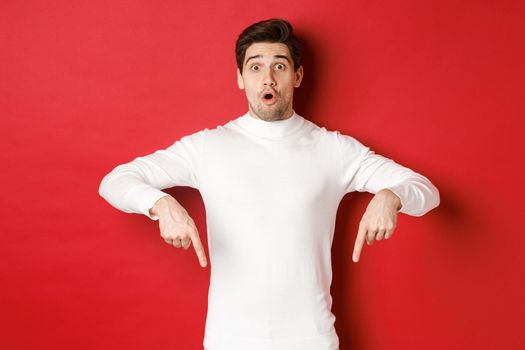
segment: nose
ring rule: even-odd
[[[270,68],[264,76],[264,85],[267,86],[272,86],[272,87],[276,85],[276,83],[272,73],[272,71]]]

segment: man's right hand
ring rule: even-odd
[[[167,195],[160,198],[149,211],[151,214],[156,215],[159,219],[159,225],[161,237],[169,244],[179,248],[182,246],[186,251],[189,247],[192,242],[201,266],[206,268],[207,262],[205,251],[200,240],[196,225],[185,209],[171,195]]]

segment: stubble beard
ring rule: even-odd
[[[288,109],[286,105],[279,100],[273,105],[266,105],[258,100],[256,103],[249,102],[251,108],[254,113],[261,119],[267,121],[273,121],[280,120],[286,118],[286,113]]]

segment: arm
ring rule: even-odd
[[[387,189],[397,195],[401,202],[400,212],[413,216],[422,216],[439,205],[440,199],[438,189],[424,176],[387,158],[368,150],[356,175],[357,186],[356,190],[360,192],[366,191],[375,194],[384,189]]]
[[[128,213],[141,213],[153,220],[158,220],[161,237],[169,244],[178,248],[183,247],[186,251],[192,242],[201,266],[206,268],[207,260],[195,223],[184,208],[173,197],[160,190],[175,186],[187,186],[199,189],[200,160],[201,156],[204,130],[184,137],[165,150],[160,150],[145,156],[139,157],[128,163],[119,165],[103,178],[99,187],[99,194],[113,206],[118,209]]]
[[[401,212],[413,216],[421,216],[439,205],[440,199],[438,190],[426,177],[383,156],[377,154],[350,136],[337,134],[342,146],[343,182],[345,193],[356,191],[362,192],[366,191],[375,194],[360,222],[359,229],[354,247],[353,261],[358,262],[365,239],[371,246],[375,240],[390,239],[397,224],[397,213]]]
[[[194,188],[198,188],[201,149],[204,130],[190,135],[185,136],[166,149],[157,151],[151,154],[136,158],[132,161],[116,167],[102,179],[99,188],[99,194],[112,206],[127,213],[141,213],[153,220],[158,220],[158,216],[149,211],[157,201],[168,194],[160,190],[176,186],[188,186]]]
[[[390,159],[378,154],[355,139],[349,136],[337,133],[342,152],[343,184],[345,193],[355,191],[375,194],[384,189],[388,189],[399,197],[402,205],[399,212],[414,216],[422,216],[432,209],[438,206],[440,202],[439,191],[426,177]]]

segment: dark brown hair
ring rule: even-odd
[[[301,51],[300,44],[297,38],[294,34],[291,24],[286,20],[278,18],[272,18],[255,23],[244,29],[237,39],[235,52],[237,65],[241,73],[242,74],[245,55],[248,47],[254,43],[262,42],[279,43],[285,44],[288,48],[292,57],[295,72],[301,64]]]

